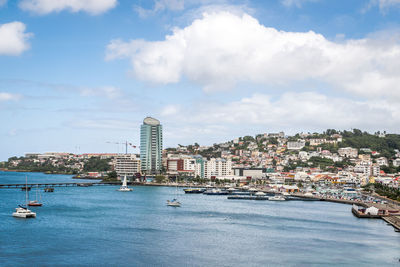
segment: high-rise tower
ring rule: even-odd
[[[140,155],[141,163],[141,170],[147,174],[155,174],[160,173],[162,166],[162,126],[158,120],[151,117],[147,117],[143,120],[143,124],[141,126]]]

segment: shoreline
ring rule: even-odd
[[[47,175],[49,174],[66,175],[75,175],[70,173],[54,172],[42,171],[26,170],[22,170],[18,169],[18,170],[4,168],[0,168],[0,171],[7,172],[17,172],[19,173],[23,172],[32,173],[42,173]]]

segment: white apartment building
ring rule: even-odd
[[[354,158],[358,156],[358,150],[355,148],[348,147],[344,148],[339,148],[338,151],[339,155],[343,157],[345,157]]]
[[[301,141],[291,142],[287,142],[287,149],[290,150],[298,150],[302,149],[305,145],[305,141],[303,140],[299,140]]]
[[[376,163],[380,166],[386,166],[390,165],[388,163],[388,161],[386,157],[381,157],[376,159]]]
[[[393,166],[398,167],[400,166],[400,158],[396,158],[398,159],[393,160]]]
[[[115,166],[115,170],[120,178],[126,175],[127,177],[131,177],[135,176],[136,173],[140,173],[140,159],[134,154],[121,154],[117,156],[116,157]]]
[[[316,146],[326,143],[326,139],[313,139],[315,138],[309,140],[310,144],[310,146]]]
[[[219,159],[211,158],[210,160],[204,161],[204,178],[210,179],[213,176],[217,177],[218,176],[224,176],[231,175],[233,174],[232,169],[232,164],[231,160]]]
[[[183,161],[184,170],[187,171],[193,171],[193,173],[196,169],[196,160],[192,158],[184,158]]]
[[[361,162],[354,167],[354,172],[363,174],[367,177],[374,176],[378,176],[380,173],[380,166],[377,164],[371,164],[371,162],[367,162],[363,161],[364,162]]]

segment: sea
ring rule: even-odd
[[[182,188],[143,186],[133,186],[133,192],[117,192],[118,186],[94,186],[90,187],[59,187],[52,193],[41,192],[43,207],[30,208],[38,213],[36,219],[19,219],[11,216],[18,204],[25,204],[25,193],[19,189],[0,188],[0,266],[323,266],[400,266],[400,234],[380,219],[359,219],[352,215],[350,205],[315,201],[276,201],[228,200],[226,196],[210,196],[199,194],[184,194]],[[29,182],[73,182],[72,176],[35,173],[0,172],[0,183],[25,183],[26,175]],[[181,207],[166,207],[166,201],[175,197],[182,203]],[[31,189],[31,198],[35,197],[35,189]]]

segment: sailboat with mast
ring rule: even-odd
[[[178,189],[177,184],[176,182],[175,193],[174,199],[170,200],[167,200],[167,206],[178,207],[182,206],[181,205],[181,204],[177,199]]]
[[[37,185],[36,190],[36,199],[31,201],[29,201],[28,206],[42,206],[41,200],[41,196],[39,190],[39,185]],[[40,199],[40,200],[39,202],[38,195]]]
[[[35,218],[37,213],[33,212],[27,208],[28,202],[28,195],[27,176],[26,178],[26,184],[25,189],[26,193],[25,200],[25,207],[20,205],[19,204],[17,209],[16,207],[16,211],[12,214],[13,217],[24,218]]]
[[[123,181],[122,186],[117,190],[121,192],[126,192],[133,191],[133,189],[128,187],[127,184],[127,178],[125,174]]]

